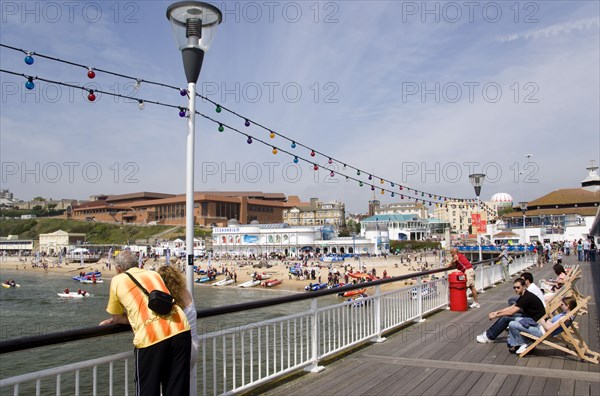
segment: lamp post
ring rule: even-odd
[[[477,199],[477,210],[480,215],[480,197],[481,187],[485,178],[485,174],[469,174],[469,179],[474,188]],[[479,255],[479,261],[482,261],[482,257],[481,236],[479,230],[479,224],[477,224],[477,239]]]
[[[526,247],[526,227],[525,222],[526,218],[527,202],[523,201],[524,202],[520,202],[520,206],[522,211],[523,217],[523,238],[524,250]]]
[[[218,8],[210,4],[194,1],[182,1],[170,5],[167,9],[166,15],[171,24],[178,48],[182,52],[184,69],[188,83],[187,93],[188,97],[188,115],[186,169],[186,254],[187,258],[186,275],[186,284],[189,291],[193,293],[194,234],[194,151],[196,86],[205,53],[210,48],[217,26],[222,22],[222,13]]]

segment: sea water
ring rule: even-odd
[[[4,340],[97,326],[102,320],[109,318],[106,308],[110,283],[110,279],[105,279],[103,284],[85,284],[72,280],[72,276],[78,275],[78,270],[68,273],[16,271],[3,270],[0,274],[0,281],[13,278],[20,285],[20,288],[0,288],[0,339]],[[12,376],[132,350],[132,332],[123,333],[0,355],[0,367],[1,379]],[[228,305],[282,296],[292,292],[261,288],[243,289],[230,286],[224,287],[214,287],[207,285],[194,285],[194,296],[197,309]],[[307,309],[310,303],[308,300],[296,303],[274,306],[270,308],[224,315],[198,320],[198,333],[202,334],[261,321]],[[75,292],[80,288],[90,293],[90,297],[79,299],[60,298],[56,293],[62,293],[65,288]],[[324,300],[335,301],[335,296]]]

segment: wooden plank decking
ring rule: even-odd
[[[507,299],[513,295],[512,284],[503,283],[480,295],[481,308],[460,312],[442,311],[428,317],[426,321],[388,335],[385,342],[371,345],[328,364],[322,373],[307,374],[293,380],[274,384],[275,388],[257,390],[254,394],[271,395],[495,395],[600,395],[600,366],[580,361],[576,358],[545,346],[539,347],[524,358],[509,353],[505,343],[506,333],[494,343],[478,344],[474,339],[491,325],[486,315],[507,305]],[[579,289],[583,294],[592,296],[588,314],[579,318],[580,332],[592,350],[600,351],[599,317],[597,303],[600,299],[600,261],[582,263],[583,275],[578,284]],[[550,264],[541,269],[531,268],[535,280],[554,276]],[[568,256],[565,261],[574,264],[576,260],[574,256]]]

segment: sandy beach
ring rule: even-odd
[[[317,280],[304,279],[289,275],[289,268],[294,266],[299,261],[289,260],[284,261],[276,260],[269,260],[268,263],[271,267],[254,268],[252,264],[258,264],[258,261],[254,261],[219,259],[211,259],[211,266],[222,273],[226,268],[231,272],[235,271],[237,275],[237,285],[250,280],[254,272],[271,274],[271,279],[282,279],[283,283],[271,289],[299,292],[304,292],[304,288],[310,283],[318,282],[319,275],[322,282],[327,282],[328,268],[331,265],[339,271],[342,283],[345,271],[344,266],[348,268],[352,267],[352,272],[359,272],[362,266],[369,274],[374,268],[378,277],[382,277],[385,270],[389,277],[398,276],[427,269],[439,268],[439,259],[430,252],[410,254],[410,262],[407,261],[407,256],[369,257],[361,257],[360,260],[347,259],[343,262],[327,263],[316,260],[309,260],[306,266],[309,270],[315,268]],[[22,257],[20,261],[17,257],[0,257],[0,270],[23,271],[29,273],[44,273],[45,271],[77,275],[81,271],[101,270],[104,279],[109,280],[116,274],[113,264],[109,270],[107,260],[103,259],[96,263],[72,263],[57,265],[57,259],[52,257],[42,259],[42,263],[46,263],[47,269],[42,266],[33,267],[33,257]],[[144,267],[148,269],[156,269],[165,264],[165,258],[149,259],[145,261]],[[388,290],[411,284],[410,281],[383,285],[383,290]],[[195,265],[206,270],[209,266],[208,260],[196,260]],[[172,261],[171,264],[183,269],[183,263],[178,261]],[[195,287],[210,287],[210,282],[202,284],[195,283]],[[5,281],[6,276],[0,272],[1,282]],[[226,279],[221,274],[216,281]],[[221,286],[227,289],[235,285]]]

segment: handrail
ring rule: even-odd
[[[197,319],[207,318],[224,314],[268,307],[293,302],[301,301],[358,289],[380,285],[396,282],[416,277],[444,272],[451,270],[446,267],[441,269],[412,273],[400,276],[349,285],[331,289],[327,289],[306,293],[297,294],[230,305],[199,310],[197,312]],[[132,330],[130,325],[114,324],[112,325],[96,326],[41,335],[32,336],[0,341],[0,355],[7,353],[63,343],[121,333]],[[475,267],[492,262],[496,259],[488,259],[471,264]]]

